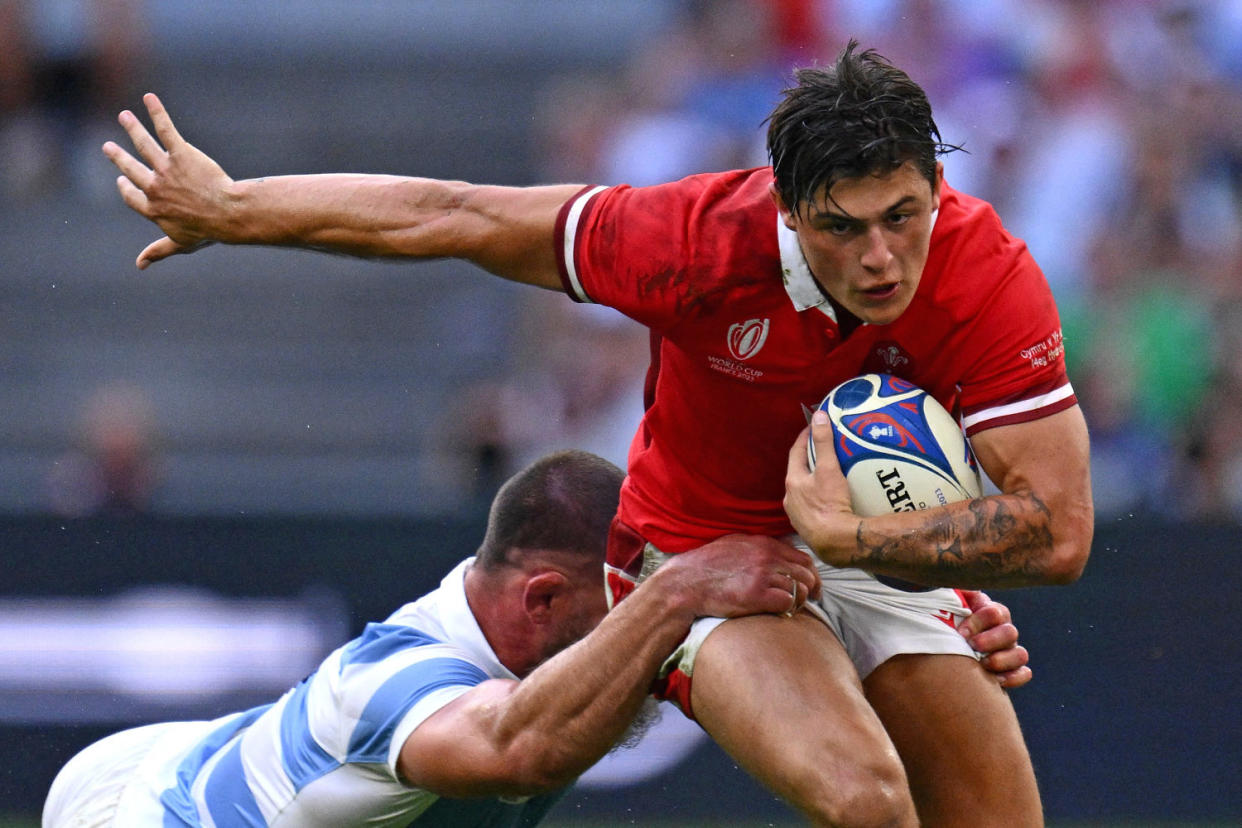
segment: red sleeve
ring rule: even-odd
[[[960,196],[967,215],[940,266],[959,267],[978,275],[974,278],[949,280],[959,295],[945,297],[947,305],[965,308],[960,336],[954,336],[961,350],[960,408],[968,435],[988,428],[1038,419],[1073,406],[1077,401],[1065,369],[1064,344],[1058,312],[1048,282],[1024,244],[1005,231],[994,211],[983,202]]]
[[[658,332],[666,330],[701,302],[705,291],[716,289],[720,262],[729,261],[740,245],[753,244],[753,233],[738,232],[753,222],[755,195],[765,193],[771,173],[762,169],[697,175],[666,184],[637,188],[626,185],[585,189],[563,206],[557,224],[557,257],[564,289],[574,300],[608,305]]]

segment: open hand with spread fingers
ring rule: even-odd
[[[138,158],[110,140],[103,145],[103,153],[123,174],[117,178],[118,191],[128,206],[157,225],[167,235],[145,247],[135,262],[139,269],[174,254],[189,253],[220,237],[225,230],[226,205],[234,182],[214,160],[182,138],[158,96],[148,92],[143,98],[154,129],[154,137],[132,111],[124,110],[117,119],[130,138]]]

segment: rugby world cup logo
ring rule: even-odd
[[[770,320],[766,318],[761,319],[755,318],[731,325],[728,330],[727,343],[730,354],[739,361],[744,361],[754,356],[763,347],[769,332]]]

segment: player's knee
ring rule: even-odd
[[[913,826],[917,824],[916,813],[906,777],[901,764],[894,758],[890,761],[879,761],[867,766],[860,766],[826,776],[824,780],[826,786],[819,796],[808,802],[807,815],[815,825],[837,828],[877,828],[881,826]]]

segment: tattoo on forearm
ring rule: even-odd
[[[978,498],[956,507],[944,507],[928,511],[922,525],[895,535],[865,530],[861,520],[856,533],[856,551],[852,559],[854,564],[870,571],[927,583],[929,572],[934,571],[935,581],[957,585],[977,584],[990,586],[1025,585],[1040,579],[1043,564],[1052,548],[1051,515],[1046,505],[1033,492]]]

